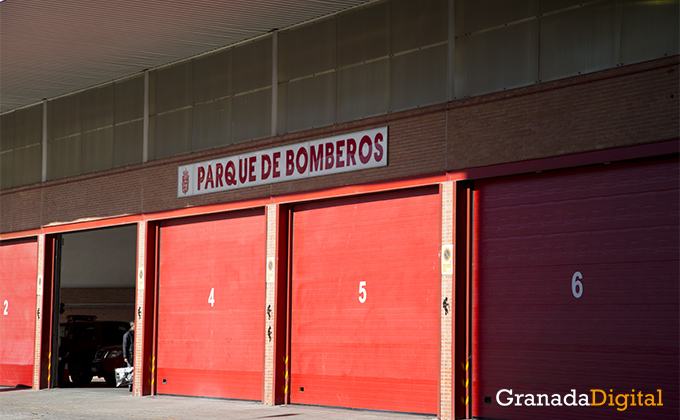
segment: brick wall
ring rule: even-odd
[[[452,103],[448,112],[448,138],[447,169],[466,168],[533,159],[676,139],[680,129],[679,122],[678,61],[677,57],[587,75]]]
[[[243,200],[296,192],[439,173],[452,170],[676,139],[679,131],[678,56],[667,58],[586,75],[389,115],[162,160],[0,192],[0,232],[14,232],[32,229],[52,223],[161,211],[206,204]],[[383,125],[389,125],[389,151],[387,167],[178,199],[176,195],[177,165],[304,141]]]
[[[64,305],[64,312],[60,316],[60,322],[66,322],[68,315],[95,315],[99,321],[123,321],[127,322],[132,321],[135,317],[135,288],[78,288],[76,289],[61,289],[61,301]]]

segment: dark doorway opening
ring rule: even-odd
[[[114,369],[124,366],[122,351],[122,337],[134,318],[136,266],[137,227],[135,224],[67,233],[57,235],[55,245],[54,289],[52,337],[53,341],[51,387],[115,386]]]

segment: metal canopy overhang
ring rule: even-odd
[[[42,0],[0,0],[0,113],[34,104],[40,101],[80,90],[263,35],[276,29],[280,29],[331,14],[365,3],[370,0],[187,0],[119,0],[111,2],[86,0],[61,0],[53,2]]]

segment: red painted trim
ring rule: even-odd
[[[286,291],[281,298],[285,300],[286,309],[285,318],[286,332],[285,336],[284,361],[284,381],[283,404],[290,404],[291,386],[291,355],[292,305],[292,251],[293,239],[292,235],[293,223],[293,210],[292,206],[286,206],[286,245],[287,249],[286,262],[285,278],[280,280],[285,282]]]
[[[470,310],[471,278],[470,274],[471,260],[470,235],[472,221],[471,216],[470,189],[468,183],[458,182],[454,183],[453,211],[453,235],[455,266],[451,303],[452,316],[454,317],[452,339],[452,404],[453,418],[470,418],[471,414],[469,410],[471,400],[467,405],[465,402],[471,389],[470,372],[467,368],[469,360],[470,325],[471,321],[469,314]]]
[[[339,187],[280,195],[271,197],[272,203],[292,203],[305,202],[366,194],[411,188],[437,184],[446,181],[446,176],[444,173],[417,177],[400,179]]]
[[[140,370],[142,375],[141,390],[141,395],[155,395],[156,384],[155,379],[155,356],[156,348],[155,343],[156,323],[156,283],[156,267],[158,227],[156,223],[146,223],[144,258],[142,263],[142,267],[137,267],[136,280],[137,285],[139,282],[139,269],[144,268],[144,282],[143,299],[141,304],[143,311],[143,334],[140,341],[142,348],[142,365]],[[140,306],[139,301],[136,305]]]
[[[1,234],[0,237],[0,241],[10,240],[15,239],[24,239],[32,237],[37,237],[41,232],[40,228],[31,230]]]
[[[265,313],[261,313],[261,325],[260,329],[265,337],[267,336],[267,322],[266,311],[268,295],[266,280],[267,273],[268,243],[269,224],[268,219],[269,208],[266,205],[263,209],[263,220],[264,240],[260,245],[262,249],[263,260],[260,263],[265,267],[262,279],[265,279],[265,284],[262,290],[261,299],[261,307]],[[265,405],[266,401],[266,393],[265,386],[266,382],[267,364],[266,354],[267,338],[263,338],[262,344],[261,371],[261,387],[260,402]],[[271,331],[274,336],[276,331]]]
[[[54,234],[72,232],[82,230],[92,229],[104,227],[109,227],[130,224],[134,224],[144,219],[142,215],[130,215],[132,216],[127,216],[112,218],[101,219],[85,221],[77,221],[56,225],[49,225],[42,227],[40,232],[46,234]]]
[[[469,398],[469,402],[466,406],[464,416],[466,418],[472,418],[472,392],[473,388],[472,373],[472,321],[472,290],[473,279],[472,275],[473,259],[473,213],[474,209],[473,204],[474,193],[472,188],[467,188],[465,193],[466,201],[466,206],[465,225],[467,230],[465,239],[466,253],[466,271],[465,275],[466,293],[465,297],[466,301],[466,319],[465,324],[466,332],[465,355],[466,360],[469,364],[466,370],[466,379],[468,386],[466,393],[466,398]]]
[[[166,220],[201,215],[205,215],[230,211],[250,209],[264,206],[271,203],[269,197],[242,201],[237,201],[226,203],[220,203],[201,206],[190,207],[152,213],[145,213],[142,217],[146,220],[152,221],[161,220]]]
[[[472,204],[472,218],[471,235],[472,241],[470,257],[473,263],[471,271],[471,296],[471,339],[473,340],[479,329],[479,315],[480,311],[479,304],[479,298],[475,290],[479,288],[479,277],[476,271],[478,269],[475,265],[479,255],[479,242],[478,238],[480,226],[479,218],[480,200],[479,194],[473,189],[471,192]],[[476,416],[479,411],[479,407],[482,403],[476,394],[475,389],[477,385],[476,380],[479,376],[479,367],[476,362],[479,357],[480,345],[471,347],[470,384],[472,389],[469,409],[472,416]]]
[[[153,283],[153,292],[152,301],[154,319],[153,322],[153,328],[151,336],[152,358],[152,367],[153,371],[149,378],[154,382],[150,388],[150,395],[157,395],[158,378],[157,373],[158,330],[158,317],[155,315],[159,313],[159,277],[158,270],[160,259],[160,223],[148,223],[146,228],[153,229],[153,250],[149,249],[151,244],[147,243],[147,252],[153,252],[153,258],[149,259],[149,254],[147,253],[146,267],[147,267],[146,281],[151,279]],[[149,276],[149,270],[153,270],[153,276]],[[149,231],[147,229],[147,235],[149,235]]]
[[[40,341],[41,339],[40,370],[39,389],[51,388],[53,383],[58,383],[57,378],[52,377],[52,372],[58,373],[59,369],[54,367],[50,368],[51,364],[58,363],[58,358],[53,353],[56,349],[53,348],[53,342],[54,310],[53,306],[56,291],[55,286],[55,270],[56,264],[55,257],[55,253],[57,245],[56,236],[46,234],[44,248],[43,293],[41,332]]]
[[[291,207],[287,205],[279,205],[277,209],[276,232],[276,249],[275,253],[276,269],[276,277],[274,303],[274,358],[273,403],[277,405],[286,403],[287,396],[284,392],[286,377],[287,366],[285,362],[288,355],[289,330],[288,317],[289,312],[288,297],[288,281],[290,238]]]

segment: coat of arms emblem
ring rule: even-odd
[[[182,177],[182,193],[185,194],[189,191],[189,187],[190,177],[187,169],[184,169]]]

